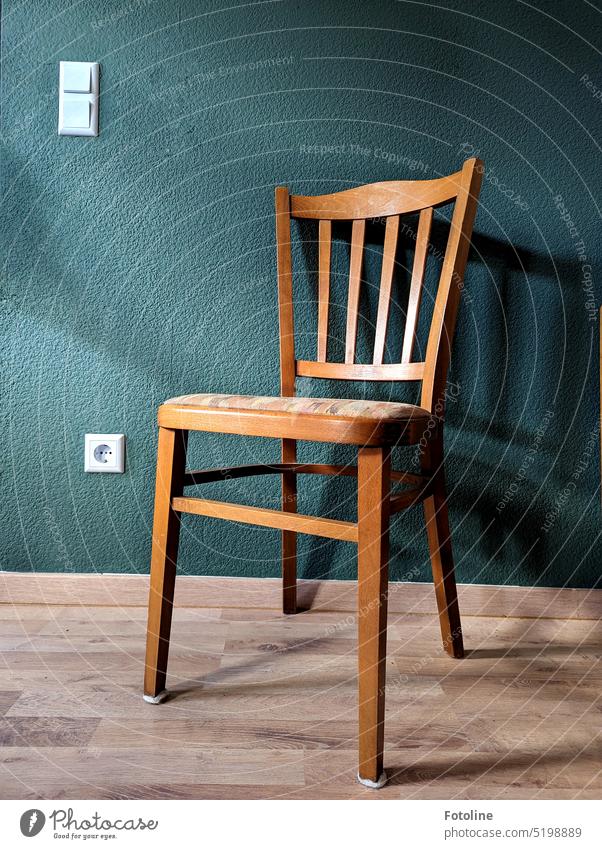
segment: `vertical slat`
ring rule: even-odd
[[[353,365],[355,358],[360,289],[365,231],[365,220],[353,220],[351,242],[350,268],[346,333],[345,363]]]
[[[387,327],[390,308],[392,284],[399,227],[399,216],[392,216],[387,219],[385,233],[377,318],[373,360],[373,364],[378,365],[383,364]]]
[[[361,448],[358,457],[358,630],[359,780],[373,785],[384,783],[383,766],[388,581],[390,486],[390,452],[388,448]]]
[[[330,275],[332,236],[332,222],[328,220],[319,220],[319,253],[318,284],[319,288],[318,297],[318,340],[317,361],[326,362],[327,354],[330,284]]]
[[[281,384],[281,395],[287,397],[295,395],[295,369],[294,326],[292,288],[292,272],[290,220],[290,206],[289,193],[287,187],[276,187],[275,194],[277,256],[277,266],[279,305],[280,362]]]
[[[420,306],[422,294],[433,214],[433,209],[430,207],[421,211],[419,219],[407,312],[401,363],[411,363],[414,343],[417,331]]]

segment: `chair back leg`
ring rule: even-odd
[[[182,495],[186,456],[187,432],[160,427],[159,432],[151,564],[144,688],[145,699],[149,701],[158,701],[165,689],[175,582],[180,525],[180,517],[172,508],[172,498]]]
[[[381,786],[386,779],[383,769],[387,609],[388,583],[390,466],[390,452],[388,448],[369,447],[360,449],[358,460],[358,614],[359,736],[359,781],[370,786]]]
[[[439,441],[433,445],[423,464],[423,468],[433,474],[434,480],[433,493],[423,502],[432,571],[435,589],[443,646],[446,652],[451,656],[458,659],[464,657],[463,639],[457,594],[444,472],[442,443]]]
[[[297,532],[284,530],[282,534],[282,546],[283,614],[296,614],[297,607]],[[286,471],[282,476],[282,511],[287,512],[297,512],[297,475]],[[296,462],[296,440],[283,439],[282,444],[282,462]]]

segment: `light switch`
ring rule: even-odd
[[[73,128],[88,129],[90,125],[90,103],[88,99],[72,99],[65,97],[63,104],[63,126],[66,128]]]
[[[59,69],[59,110],[58,131],[60,135],[79,136],[98,136],[99,64],[94,62],[73,62],[61,61]]]
[[[90,63],[74,62],[63,62],[63,91],[68,92],[90,93],[90,81],[91,77],[90,70]]]

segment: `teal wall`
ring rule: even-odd
[[[2,66],[3,327],[6,343],[2,469],[2,569],[146,572],[149,558],[157,405],[166,397],[191,391],[278,393],[273,188],[282,183],[301,193],[318,193],[368,181],[433,177],[456,170],[467,156],[478,151],[488,166],[451,372],[458,397],[449,405],[448,463],[458,576],[464,582],[592,586],[598,581],[600,561],[598,322],[602,252],[600,210],[602,117],[599,14],[590,3],[444,0],[440,2],[253,2],[241,5],[187,0],[80,0],[10,0],[3,3]],[[277,575],[278,533],[187,517],[183,534],[182,571],[196,574]],[[101,61],[101,133],[97,140],[57,136],[58,60]],[[429,566],[419,510],[394,520],[392,577],[427,580]],[[276,458],[277,443],[199,435],[191,442],[194,465]],[[123,476],[83,474],[84,432],[126,432],[128,469]],[[302,537],[302,576],[354,578],[354,546]],[[350,481],[303,482],[301,509],[349,517],[353,501]],[[231,481],[227,497],[275,504],[278,481]],[[302,352],[312,341],[308,309],[301,309]],[[302,457],[333,458],[333,448],[305,446]],[[299,281],[301,298],[312,298],[306,274]],[[308,394],[332,389],[316,384],[303,387]],[[310,251],[298,249],[296,259],[311,262]],[[373,318],[374,298],[362,305]],[[387,397],[406,397],[398,386]]]

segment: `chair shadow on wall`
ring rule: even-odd
[[[501,540],[511,537],[511,569],[507,583],[545,584],[548,565],[554,562],[567,537],[561,518],[549,532],[544,532],[547,511],[553,506],[555,497],[570,477],[583,447],[600,417],[590,401],[598,395],[595,387],[598,352],[598,326],[589,320],[585,304],[587,299],[582,287],[582,269],[577,257],[553,256],[507,245],[478,233],[474,238],[473,263],[480,254],[485,260],[499,291],[499,313],[507,322],[490,321],[484,332],[490,359],[500,365],[490,371],[487,378],[489,418],[470,413],[462,419],[462,427],[474,435],[485,434],[492,444],[491,463],[479,455],[462,458],[476,465],[477,475],[463,475],[461,484],[452,491],[451,503],[463,515],[478,506],[482,550],[488,563],[500,555]],[[517,299],[517,287],[532,289],[533,303],[525,317],[525,298]],[[506,501],[501,512],[497,508],[502,496],[518,483],[520,493]],[[519,404],[512,396],[513,385],[522,379],[524,390]],[[572,578],[575,563],[567,563],[565,576],[568,583]],[[599,480],[598,460],[592,460],[589,471]],[[509,443],[517,451],[501,459]],[[482,480],[490,480],[496,484],[483,487]],[[586,382],[593,388],[583,395]],[[528,392],[530,402],[521,410]],[[517,477],[523,465],[527,474]],[[535,452],[535,462],[525,460]],[[524,424],[516,425],[521,413]],[[543,437],[535,438],[542,427]]]
[[[581,265],[576,256],[554,256],[506,242],[475,230],[466,278],[467,293],[460,317],[454,352],[458,363],[470,353],[458,338],[463,326],[462,315],[469,307],[475,311],[474,320],[479,338],[481,367],[486,373],[478,405],[487,409],[487,418],[464,408],[459,411],[460,430],[472,444],[484,438],[484,447],[462,459],[472,470],[457,487],[450,473],[449,488],[453,530],[459,516],[478,515],[477,542],[487,563],[498,556],[502,537],[513,535],[513,559],[521,565],[512,583],[536,583],[562,543],[557,534],[539,534],[555,492],[554,482],[571,476],[571,459],[555,458],[554,469],[542,491],[540,479],[521,479],[521,497],[510,501],[500,515],[495,511],[501,494],[513,483],[517,469],[502,455],[509,443],[524,456],[533,445],[535,434],[548,409],[554,409],[554,421],[537,449],[557,455],[558,445],[554,438],[554,424],[562,411],[570,421],[581,400],[583,380],[574,379],[581,366],[597,355],[597,333],[570,332],[570,326],[580,314],[587,325]],[[305,579],[334,578],[322,542],[311,547],[302,561],[301,575]],[[409,282],[407,254],[413,247],[411,240],[399,238],[395,281],[401,305],[406,305]],[[324,484],[317,501],[318,515],[326,515],[338,502],[342,480],[333,477]],[[305,268],[316,269],[316,234],[300,227]],[[377,301],[362,295],[359,334],[375,326]],[[530,398],[536,398],[535,410],[527,404],[521,425],[516,423],[521,411],[511,396],[513,387],[522,380]],[[448,224],[433,220],[431,259],[442,255],[447,238]],[[557,360],[535,358],[535,327],[540,340],[559,339],[554,351]],[[596,423],[576,416],[570,443],[582,444]],[[382,243],[382,222],[374,222],[366,231],[366,250],[378,252]],[[392,532],[392,560],[402,548],[403,540]],[[301,599],[303,607],[310,607],[315,588],[309,587]],[[454,415],[448,417],[448,444],[453,440]],[[549,291],[544,310],[538,300],[543,290]],[[424,545],[423,569],[428,565],[428,554]],[[493,460],[482,459],[486,450]],[[364,269],[364,279],[372,283]],[[546,500],[545,486],[551,494]],[[600,269],[594,268],[594,280]]]

